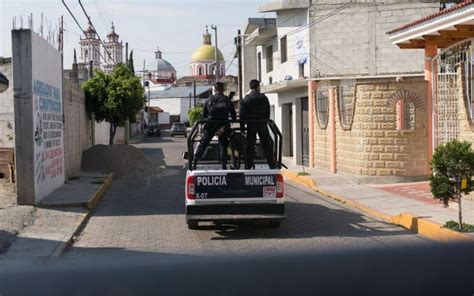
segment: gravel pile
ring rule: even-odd
[[[110,146],[102,145],[97,145],[87,150],[83,153],[82,166],[83,171],[107,173],[113,173],[115,178],[141,178],[153,176],[159,173],[159,167],[157,163],[147,158],[141,150],[133,146],[127,145],[114,145]]]

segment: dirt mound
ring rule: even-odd
[[[133,146],[127,145],[114,145],[110,146],[102,145],[97,145],[87,150],[83,153],[82,166],[82,170],[86,171],[108,173],[113,173],[115,178],[138,178],[149,177],[159,173],[159,167],[157,163],[147,158],[141,150]]]

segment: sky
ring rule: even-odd
[[[109,32],[112,20],[121,40],[129,43],[129,50],[134,50],[135,69],[143,69],[144,60],[147,69],[156,69],[156,62],[154,52],[158,45],[163,54],[163,58],[173,64],[180,76],[190,75],[189,63],[193,50],[202,45],[202,37],[206,24],[218,26],[218,45],[224,55],[230,74],[236,74],[236,60],[231,64],[235,52],[234,39],[238,29],[243,29],[249,17],[268,17],[273,15],[257,13],[258,6],[269,0],[110,0],[81,0],[100,36],[104,40]],[[27,27],[29,14],[33,14],[33,29],[38,33],[41,23],[41,14],[44,14],[44,35],[49,31],[57,30],[60,16],[64,15],[65,31],[65,68],[71,68],[74,47],[79,54],[79,39],[81,31],[60,0],[0,0],[0,56],[7,57],[11,56],[11,36],[12,20],[16,15],[16,27],[20,26],[20,15],[23,19],[23,27]],[[87,24],[87,20],[77,0],[64,0],[84,29]]]

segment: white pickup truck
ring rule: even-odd
[[[209,144],[203,156],[193,170],[192,164],[193,152],[199,140],[199,130],[206,122],[197,122],[188,136],[188,168],[186,176],[186,221],[189,229],[197,229],[200,221],[210,221],[216,223],[230,223],[245,220],[260,220],[267,221],[270,226],[277,227],[285,219],[284,188],[284,181],[280,170],[282,166],[281,157],[281,134],[273,121],[267,121],[273,139],[275,156],[278,165],[276,169],[270,169],[263,154],[263,150],[258,141],[256,147],[255,168],[250,170],[244,170],[244,158],[234,159],[232,169],[222,170],[219,161],[219,147],[216,139]],[[234,128],[234,132],[239,132],[239,128]],[[240,122],[232,120],[234,124]],[[231,163],[233,158],[229,158]]]

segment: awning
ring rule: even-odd
[[[278,93],[291,90],[294,89],[303,87],[307,87],[308,83],[308,79],[300,79],[296,80],[285,80],[271,84],[267,85],[261,87],[262,92],[267,93]]]
[[[474,38],[474,0],[470,0],[435,13],[401,26],[387,33],[392,43],[402,48],[406,48],[421,49],[431,45],[435,46],[442,49],[469,38]]]
[[[157,106],[155,107],[150,107],[150,113],[157,113],[164,112],[164,110]],[[145,112],[148,112],[148,107],[145,107]]]

